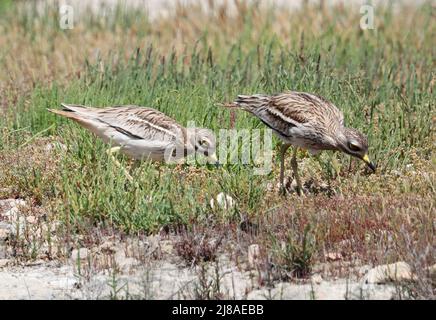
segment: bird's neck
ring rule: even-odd
[[[347,139],[345,132],[346,132],[347,128],[345,127],[339,127],[335,135],[334,136],[334,142],[335,140],[334,146],[335,150],[339,151],[343,151],[346,149]]]

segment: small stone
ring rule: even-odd
[[[74,249],[71,254],[71,258],[73,262],[81,261],[87,259],[89,251],[87,248],[80,248],[78,249]]]
[[[215,201],[217,204],[217,206],[225,210],[229,210],[235,207],[235,203],[234,199],[230,196],[222,192],[218,194],[216,198],[216,201],[213,199],[210,200],[210,205],[212,209],[215,207]]]
[[[366,233],[365,236],[365,240],[366,242],[370,242],[372,238],[371,235],[372,234]]]
[[[99,251],[106,254],[111,254],[115,253],[117,248],[116,247],[115,243],[111,241],[106,241],[98,247]]]
[[[24,206],[26,205],[26,202],[24,200],[20,199],[3,199],[5,200],[0,200],[0,208],[3,210],[9,209],[13,207]]]
[[[152,195],[146,195],[145,198],[145,203],[153,203],[153,199],[154,199]]]
[[[322,276],[319,274],[314,274],[311,278],[311,282],[314,284],[321,284],[321,283],[323,280]]]
[[[0,222],[0,241],[4,241],[8,238],[12,231],[12,227],[10,224],[2,222]]]
[[[20,213],[18,207],[13,207],[3,213],[3,216],[7,218],[9,221],[13,221]]]
[[[270,192],[274,191],[274,184],[270,182],[268,184],[267,182],[266,189],[266,190]]]
[[[258,244],[253,244],[248,247],[248,264],[251,269],[255,269],[259,264],[260,256],[260,248]]]
[[[36,224],[38,219],[34,216],[28,216],[27,218],[26,216],[26,221],[31,224]]]
[[[364,279],[365,283],[370,284],[382,284],[390,282],[398,282],[410,280],[414,280],[414,275],[412,274],[411,267],[405,262],[400,261],[396,263],[378,266],[368,271],[367,275]]]
[[[330,252],[326,254],[325,257],[327,260],[328,261],[337,261],[342,259],[343,257],[341,253],[337,252]]]
[[[52,143],[48,143],[44,148],[46,152],[51,152],[51,151],[56,149],[64,151],[68,150],[67,149],[67,147],[63,144],[59,142],[54,142]]]
[[[145,250],[144,254],[147,254],[152,253],[159,249],[160,243],[160,236],[156,235],[151,235],[146,238],[144,245]]]
[[[19,199],[8,199],[4,200],[0,200],[0,216],[2,216],[11,221],[15,220],[20,213],[20,207],[27,205],[25,204],[27,203],[23,200]]]
[[[114,259],[117,265],[122,271],[127,272],[133,267],[138,265],[141,263],[140,262],[137,258],[127,257],[124,251],[125,250],[119,250],[114,254]]]
[[[403,175],[402,174],[401,171],[397,170],[392,170],[392,175],[399,177]]]
[[[0,241],[5,241],[8,237],[10,233],[10,231],[5,229],[0,229]]]
[[[326,182],[320,182],[319,187],[320,189],[324,190],[328,190],[329,188],[329,184]]]
[[[8,259],[0,259],[0,268],[7,266],[7,264],[8,264],[10,260]]]
[[[118,265],[122,263],[126,257],[125,253],[123,249],[118,249],[114,255],[114,259],[115,261]]]
[[[161,240],[159,244],[161,252],[164,254],[172,254],[174,249],[174,246],[172,241],[170,240]]]
[[[118,263],[117,264],[120,269],[125,272],[127,272],[131,269],[139,265],[140,265],[140,261],[138,259],[130,257],[127,257]]]
[[[55,147],[53,143],[49,143],[44,147],[45,151],[50,152]]]
[[[27,266],[36,266],[40,265],[45,264],[45,261],[42,259],[38,259],[36,260],[27,262],[26,265]]]
[[[413,164],[408,164],[405,166],[406,170],[410,170],[409,171],[413,169],[414,165],[413,167]]]

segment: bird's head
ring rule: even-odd
[[[196,154],[203,155],[206,157],[209,163],[215,164],[219,161],[216,156],[216,139],[214,134],[211,130],[203,128],[194,128],[190,133],[188,138],[191,148],[193,148]]]
[[[373,172],[375,172],[376,168],[375,164],[369,160],[368,153],[368,144],[367,137],[357,130],[352,128],[348,128],[344,127],[342,131],[338,136],[338,148],[343,152],[360,159],[364,161]]]

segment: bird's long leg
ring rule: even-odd
[[[296,147],[295,146],[291,162],[291,166],[293,170],[294,176],[296,180],[297,184],[297,191],[300,196],[303,195],[303,190],[300,178],[298,173],[298,169],[297,156],[298,148]]]
[[[283,144],[281,145],[280,154],[280,177],[280,193],[284,194],[286,190],[284,184],[284,162],[285,154],[287,150],[290,146],[290,144]]]
[[[122,170],[126,176],[128,180],[132,182],[133,180],[132,176],[129,173],[118,161],[113,155],[114,153],[118,153],[120,151],[121,147],[117,146],[118,147],[113,147],[107,150],[106,153],[110,156],[112,160],[118,168]]]

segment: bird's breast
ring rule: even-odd
[[[171,155],[175,147],[174,143],[157,140],[148,140],[142,139],[140,140],[129,140],[124,142],[121,146],[121,152],[135,159],[139,160],[143,160],[150,159],[154,161],[164,161],[166,157]]]

